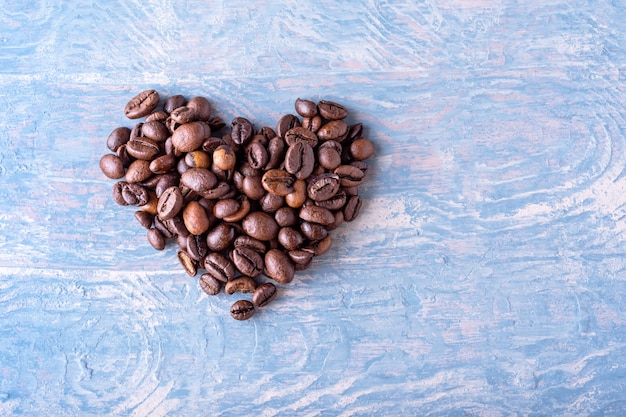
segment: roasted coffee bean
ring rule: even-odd
[[[241,321],[246,320],[252,317],[254,313],[254,306],[251,301],[245,300],[239,300],[232,305],[230,309],[230,313],[233,318]]]
[[[326,208],[315,205],[311,205],[309,206],[305,206],[300,209],[299,216],[302,220],[306,222],[310,222],[319,224],[324,225],[330,224],[334,222],[334,216],[332,212]]]
[[[154,111],[148,115],[145,120],[146,123],[150,122],[155,121],[161,122],[163,125],[166,120],[167,120],[168,116],[167,112],[161,111]],[[167,129],[165,130],[168,131],[166,126],[165,125],[163,126]]]
[[[235,240],[233,244],[234,248],[240,248],[242,247],[251,249],[255,251],[260,254],[264,254],[267,250],[266,244],[259,240],[246,235],[239,235]]]
[[[336,229],[337,228],[344,222],[344,215],[342,210],[335,210],[334,213],[335,221],[331,224],[325,226],[326,228],[329,232]]]
[[[235,212],[231,214],[222,218],[226,222],[233,223],[240,222],[250,211],[250,203],[248,199],[244,197],[241,201],[239,209]]]
[[[154,227],[160,231],[166,239],[170,239],[177,236],[176,235],[176,234],[171,231],[166,225],[164,221],[162,221],[157,215],[154,219]],[[182,248],[186,250],[186,239],[185,242]]]
[[[192,258],[187,252],[183,250],[178,250],[177,254],[179,261],[183,267],[183,268],[189,276],[194,277],[197,275],[197,267],[196,263]]]
[[[168,130],[166,126],[162,122],[158,121],[146,121],[142,127],[142,135],[153,140],[157,142],[162,142],[166,140],[170,135]]]
[[[246,196],[252,200],[259,200],[266,194],[272,194],[266,192],[262,184],[262,178],[257,175],[252,176],[247,176],[243,178],[242,186],[240,191],[244,193]]]
[[[161,220],[167,220],[177,215],[182,210],[184,203],[184,198],[180,189],[178,186],[171,186],[163,192],[159,198],[157,206],[157,214]]]
[[[134,214],[135,217],[139,224],[140,224],[147,229],[151,228],[153,223],[154,215],[145,211],[141,210],[137,210]]]
[[[310,241],[318,241],[324,238],[328,235],[328,231],[325,226],[317,223],[307,222],[305,221],[300,224],[300,229],[304,237]]]
[[[126,204],[127,205],[138,206],[142,206],[146,204],[149,200],[149,193],[147,189],[137,184],[131,183],[124,183],[121,188],[121,195]]]
[[[290,207],[282,207],[275,211],[274,217],[277,223],[281,227],[285,227],[292,226],[296,224],[298,220],[298,216],[296,210]]]
[[[213,208],[213,214],[216,218],[221,219],[230,216],[238,211],[241,205],[240,201],[233,199],[224,199],[217,201]]]
[[[348,139],[352,141],[354,140],[362,137],[363,130],[363,126],[362,123],[358,123],[350,127],[350,131],[348,135]]]
[[[374,146],[372,142],[368,139],[364,138],[360,138],[353,141],[350,145],[350,153],[353,159],[358,161],[362,161],[368,159],[373,155],[374,151]]]
[[[165,239],[161,232],[155,228],[150,228],[147,232],[147,239],[151,246],[156,250],[163,250],[166,244]]]
[[[256,283],[252,277],[243,275],[233,279],[227,282],[225,286],[225,293],[231,295],[235,293],[253,293],[257,287]]]
[[[164,174],[170,171],[176,167],[177,161],[176,157],[173,155],[163,155],[158,157],[151,161],[149,167],[152,172],[156,174]]]
[[[178,174],[172,173],[167,173],[159,176],[157,182],[155,186],[155,192],[157,197],[160,197],[164,191],[168,188],[172,186],[178,186],[180,178]]]
[[[209,190],[200,193],[204,198],[211,199],[218,199],[223,197],[231,191],[231,187],[225,182],[219,182],[217,185]]]
[[[317,105],[318,110],[320,115],[325,118],[329,120],[337,120],[347,118],[348,112],[346,108],[340,104],[331,101],[321,100]]]
[[[312,179],[309,183],[307,189],[307,193],[308,197],[315,201],[322,201],[327,200],[334,196],[338,192],[340,187],[339,176],[333,173],[325,173],[327,174],[322,174]]]
[[[217,149],[220,145],[224,145],[226,144],[222,138],[216,137],[210,137],[206,139],[205,140],[201,147],[202,150],[212,155],[216,148]]]
[[[270,139],[267,149],[269,157],[268,161],[264,168],[266,170],[278,168],[282,161],[285,150],[285,143],[283,139],[279,136],[275,136]]]
[[[189,168],[181,175],[180,180],[181,184],[198,193],[204,193],[214,188],[217,184],[218,180],[215,174],[207,169],[201,168]]]
[[[308,144],[312,148],[316,147],[318,143],[318,136],[313,132],[303,127],[294,127],[285,133],[284,140],[285,138],[285,143],[289,146],[299,142]]]
[[[303,142],[296,142],[288,147],[285,157],[285,170],[296,177],[298,179],[305,179],[309,177],[313,171],[315,164],[315,156],[312,147]]]
[[[279,227],[273,217],[266,213],[257,211],[249,214],[242,220],[242,229],[247,235],[262,241],[269,241],[276,238],[278,233]]]
[[[204,235],[198,235],[190,234],[187,238],[187,247],[186,245],[187,253],[197,262],[202,262],[209,252],[208,246]]]
[[[210,127],[204,122],[198,121],[181,124],[172,134],[172,143],[179,152],[189,152],[194,151],[200,148],[206,139],[210,137],[211,133]]]
[[[303,117],[311,117],[316,116],[318,112],[316,103],[312,101],[298,98],[295,102],[295,109],[298,114]]]
[[[207,245],[210,250],[216,252],[221,252],[225,250],[230,247],[233,242],[235,238],[235,228],[225,223],[220,223],[208,232],[206,238]]]
[[[332,211],[335,210],[339,210],[344,207],[347,200],[347,196],[346,192],[341,188],[335,195],[327,200],[321,201],[316,201],[315,204],[316,205]]]
[[[332,244],[332,238],[330,234],[327,235],[327,236],[319,241],[312,244],[312,247],[314,251],[314,255],[316,256],[320,256],[324,254],[331,248]]]
[[[360,185],[363,182],[364,174],[359,168],[352,165],[341,165],[333,171],[339,178],[340,185],[346,187],[352,187]]]
[[[247,143],[252,137],[254,129],[250,121],[242,117],[236,117],[231,123],[232,132],[231,137],[234,143],[238,145],[243,145]]]
[[[146,180],[153,175],[152,171],[150,169],[150,161],[142,160],[134,160],[129,166],[126,171],[125,178],[127,182],[132,183],[136,183],[141,182]]]
[[[289,250],[293,250],[297,249],[304,243],[304,239],[301,233],[294,229],[290,227],[284,227],[279,230],[278,237],[279,242],[285,249]]]
[[[319,146],[317,153],[318,155],[318,161],[319,165],[326,169],[333,170],[338,167],[341,163],[342,146],[339,142],[331,140],[324,142]]]
[[[269,282],[266,282],[256,287],[252,295],[252,303],[257,307],[263,307],[270,303],[276,297],[277,293],[277,289],[275,285]]]
[[[181,216],[176,216],[169,219],[161,221],[164,226],[172,235],[176,236],[180,236],[187,237],[190,233],[185,226],[183,220]]]
[[[368,171],[369,168],[368,165],[365,161],[361,161],[355,160],[357,161],[352,161],[348,164],[354,166],[361,170],[363,173],[363,177],[364,179],[367,175]]]
[[[297,249],[299,250],[293,250],[288,252],[289,258],[293,261],[295,266],[302,265],[309,265],[313,259],[314,253],[310,251],[308,251]]]
[[[194,111],[195,117],[196,120],[209,121],[211,114],[211,106],[209,102],[205,97],[198,96],[192,98],[187,102],[186,106]]]
[[[123,164],[121,160],[117,155],[113,154],[105,154],[100,160],[99,166],[104,175],[111,179],[119,179],[125,176],[125,169]]]
[[[244,247],[235,247],[231,253],[232,260],[237,270],[243,274],[248,276],[255,277],[262,273],[264,268],[264,264],[263,257],[256,251],[250,248]]]
[[[293,191],[293,185],[296,179],[286,171],[279,169],[271,169],[273,170],[266,171],[262,178],[262,185],[265,190],[279,196],[284,196]]]
[[[209,168],[211,165],[211,157],[208,153],[201,150],[186,153],[184,159],[187,166],[191,168]]]
[[[120,145],[116,152],[117,155],[120,159],[124,167],[126,168],[131,164],[134,159],[128,153],[126,148],[126,144]]]
[[[358,217],[362,203],[361,198],[357,195],[352,195],[348,200],[345,206],[343,211],[344,215],[345,222],[350,222],[354,220]]]
[[[303,206],[307,199],[307,186],[305,180],[299,179],[294,182],[293,191],[285,196],[285,203],[290,207],[295,208],[299,208]]]
[[[291,114],[287,114],[282,116],[278,122],[276,131],[276,135],[284,139],[286,134],[290,129],[301,126],[301,122],[295,115]]]
[[[332,120],[321,127],[316,133],[318,138],[323,141],[330,140],[335,140],[339,142],[343,141],[347,136],[349,132],[349,126],[345,121],[341,120]]]
[[[199,284],[200,288],[208,295],[217,295],[221,290],[222,285],[221,282],[209,274],[205,273],[200,276]]]
[[[260,169],[266,166],[269,161],[269,155],[264,145],[258,142],[254,142],[248,147],[247,154],[247,158],[248,162],[252,168],[256,169]]]
[[[265,255],[265,269],[264,273],[270,278],[281,284],[286,284],[292,281],[295,273],[293,262],[291,260],[284,252],[278,249],[270,249]]]
[[[196,201],[190,201],[183,209],[183,221],[188,231],[193,234],[199,235],[206,232],[209,228],[210,224],[209,218],[204,208]]]
[[[186,101],[186,100],[183,95],[175,95],[168,97],[165,102],[163,108],[166,113],[170,113],[177,108],[178,108],[185,105]]]
[[[130,137],[131,130],[127,127],[118,127],[113,130],[110,134],[107,139],[107,147],[112,151],[116,153],[120,146],[125,145],[129,141]]]
[[[302,123],[302,127],[310,131],[315,133],[319,130],[323,123],[323,119],[319,116],[313,116],[315,117],[307,118],[308,117],[303,118]]]
[[[175,109],[171,112],[170,116],[173,121],[178,124],[184,124],[193,121],[197,120],[196,113],[194,109],[187,106],[182,106]]]
[[[283,206],[285,202],[285,198],[283,196],[279,196],[268,192],[263,195],[260,200],[261,210],[267,213],[274,213]]]
[[[212,252],[207,255],[204,260],[204,267],[209,274],[220,281],[227,282],[235,277],[236,272],[234,264],[224,256],[216,252]]]
[[[124,111],[127,118],[134,119],[140,118],[149,114],[155,109],[159,102],[159,96],[157,92],[151,89],[152,90],[146,90],[133,97],[126,105]]]
[[[160,148],[157,142],[152,139],[145,137],[138,137],[128,141],[126,145],[126,150],[128,154],[135,158],[149,161],[155,158],[160,152]]]

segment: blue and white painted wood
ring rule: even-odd
[[[0,1],[0,319],[0,415],[37,416],[464,416],[624,416],[626,410],[626,13],[623,2],[578,0],[262,1],[44,1]],[[366,202],[358,220],[335,231],[334,248],[282,290],[277,302],[246,322],[236,322],[227,315],[233,296],[206,297],[181,270],[173,250],[155,253],[129,210],[115,205],[110,198],[111,183],[97,169],[108,133],[118,125],[133,126],[121,112],[128,98],[148,87],[165,94],[205,95],[225,120],[241,114],[261,125],[274,123],[280,115],[291,111],[296,97],[342,101],[352,112],[352,120],[362,121],[377,147],[367,183],[361,190]]]

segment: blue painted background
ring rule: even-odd
[[[302,1],[208,1],[0,0],[0,416],[246,416],[622,416],[626,414],[626,48],[626,4],[621,1],[546,0]],[[236,322],[227,315],[233,296],[208,297],[181,270],[173,249],[157,253],[151,248],[131,209],[119,207],[109,198],[112,184],[97,168],[109,132],[117,126],[133,126],[121,109],[132,96],[149,87],[163,94],[205,95],[225,120],[244,115],[259,125],[274,125],[279,116],[292,111],[296,97],[343,102],[376,145],[359,220],[333,231],[334,247],[282,290],[276,302],[246,322]]]

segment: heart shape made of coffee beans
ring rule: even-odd
[[[198,286],[209,295],[242,293],[250,293],[252,298],[235,301],[230,310],[231,317],[244,321],[254,314],[255,309],[267,305],[277,294],[276,284],[290,283],[296,272],[308,268],[314,257],[326,253],[332,245],[331,230],[358,217],[362,202],[358,190],[369,170],[366,161],[374,152],[374,144],[364,136],[362,123],[347,124],[348,111],[342,104],[323,100],[316,102],[298,98],[295,102],[295,114],[288,113],[281,117],[275,128],[265,126],[258,130],[247,118],[235,117],[228,127],[219,117],[211,117],[211,103],[205,97],[194,97],[188,100],[183,95],[173,95],[163,101],[162,109],[157,109],[162,100],[156,90],[146,90],[131,99],[125,107],[125,115],[131,119],[142,119],[132,128],[116,127],[107,138],[107,146],[112,152],[101,157],[99,165],[105,176],[119,181],[113,185],[113,200],[121,206],[136,206],[135,218],[147,229],[147,240],[157,250],[164,250],[168,241],[175,240],[179,247],[177,255],[185,272],[194,278],[202,270]],[[261,276],[271,279],[260,284]]]

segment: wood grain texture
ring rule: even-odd
[[[49,1],[0,3],[0,322],[0,415],[114,416],[373,416],[623,416],[626,411],[626,174],[626,51],[626,13],[621,1],[488,1],[482,0],[352,1],[162,1]],[[129,98],[147,87],[164,94],[205,95],[225,120],[244,115],[258,126],[274,124],[280,115],[292,111],[296,97],[335,100],[345,104],[376,144],[359,219],[333,232],[334,247],[288,285],[282,287],[275,303],[247,322],[236,322],[227,315],[233,296],[208,297],[181,270],[173,249],[155,253],[130,209],[119,207],[110,199],[111,182],[97,168],[110,130],[132,124],[121,111]]]

